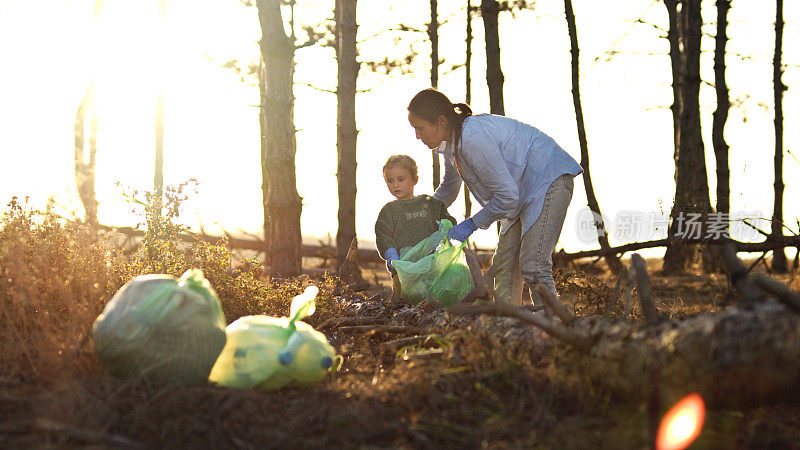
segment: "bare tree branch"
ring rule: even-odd
[[[337,94],[336,90],[333,90],[321,88],[315,86],[309,83],[301,82],[297,82],[294,84],[303,85],[312,88],[319,91],[328,93]]]

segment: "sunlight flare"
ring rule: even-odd
[[[705,406],[702,397],[697,393],[692,393],[685,397],[674,405],[666,414],[662,420],[658,431],[656,448],[659,450],[672,450],[683,449],[689,446],[699,435],[702,430],[705,416]]]

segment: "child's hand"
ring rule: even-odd
[[[391,270],[389,271],[394,271],[394,268],[391,261],[399,259],[400,257],[398,250],[394,248],[390,248],[386,251],[384,256],[387,262],[387,267]]]
[[[470,217],[464,221],[458,224],[451,228],[448,234],[449,238],[464,242],[473,232],[477,230],[477,227],[474,223]]]

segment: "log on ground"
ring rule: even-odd
[[[600,317],[584,317],[578,319],[571,329],[596,341],[590,352],[566,351],[563,363],[571,373],[582,377],[589,376],[594,384],[603,385],[614,395],[645,399],[654,381],[648,374],[656,372],[662,398],[670,402],[692,392],[699,392],[711,406],[737,407],[762,405],[796,396],[800,385],[800,316],[776,302],[766,302],[751,308],[733,307],[718,313],[701,315],[678,322],[665,322],[653,327],[633,326],[626,322],[616,322]]]

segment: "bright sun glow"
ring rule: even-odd
[[[674,405],[666,414],[662,420],[658,432],[656,449],[662,450],[683,449],[687,447],[699,436],[703,426],[705,414],[705,406],[702,397],[696,393],[692,393]]]
[[[106,225],[130,226],[139,220],[122,194],[124,188],[149,189],[153,182],[157,95],[164,94],[164,183],[171,186],[195,177],[200,184],[198,193],[185,202],[181,219],[196,231],[202,224],[212,235],[224,232],[259,234],[263,225],[257,80],[247,76],[248,66],[258,64],[261,31],[254,2],[166,0],[166,15],[159,14],[159,1],[48,0],[32,2],[0,0],[0,42],[0,58],[6,66],[0,85],[0,150],[0,201],[6,203],[12,195],[31,198],[32,205],[43,209],[52,194],[59,215],[84,215],[76,190],[74,167],[74,127],[77,108],[93,80],[96,103],[85,119],[97,115],[96,189],[99,220]],[[581,86],[594,178],[613,244],[622,244],[632,225],[614,221],[619,213],[652,231],[652,219],[668,209],[674,190],[674,173],[669,57],[653,51],[666,45],[654,27],[630,22],[647,10],[645,22],[668,27],[662,1],[631,0],[625,8],[608,8],[604,2],[582,2],[578,15],[587,19],[581,36]],[[422,27],[430,19],[424,8],[408,8],[405,2],[359,2],[359,59],[363,62],[403,56],[412,47],[419,55],[410,74],[375,75],[362,64],[357,87],[371,90],[358,96],[357,232],[360,245],[371,248],[379,206],[393,199],[383,187],[381,168],[390,154],[408,154],[415,158],[421,174],[415,193],[433,193],[430,152],[416,140],[407,122],[406,106],[412,94],[429,85],[428,44],[421,36],[388,32],[400,23]],[[746,157],[773,137],[772,86],[773,12],[755,2],[745,2],[731,10],[731,52],[751,56],[753,60],[730,62],[729,85],[733,97],[750,98],[732,109],[726,133],[731,149],[731,211],[767,218],[772,210],[772,157]],[[535,11],[502,17],[501,30],[506,111],[513,118],[530,123],[550,135],[576,159],[580,155],[571,90],[569,47],[561,3],[540,1]],[[336,96],[323,91],[336,88],[336,64],[332,48],[312,45],[296,52],[295,125],[297,132],[297,188],[303,200],[302,231],[307,243],[325,241],[337,231]],[[440,34],[440,55],[448,61],[440,67],[439,87],[453,99],[464,100],[464,68],[449,70],[464,60],[464,6],[440,4],[440,14],[448,19]],[[559,243],[568,251],[587,250],[595,239],[582,233],[585,193],[578,180]],[[489,112],[482,25],[476,16],[473,27],[472,107],[477,112]],[[332,16],[333,0],[297,1],[295,16],[299,42],[305,41],[304,27],[321,25]],[[797,22],[786,22],[784,84],[796,86],[798,67]],[[798,141],[798,89],[785,92],[785,146],[797,155]],[[786,182],[785,217],[798,215],[798,186]],[[712,88],[704,85],[701,95],[704,120],[711,117],[716,105]],[[491,249],[497,242],[496,232],[486,231],[473,234],[477,246]],[[799,178],[800,164],[787,155],[784,180]],[[706,142],[712,198],[714,194],[712,142]],[[800,2],[786,2],[785,17],[799,17]],[[459,198],[448,211],[456,218],[464,217],[464,202]],[[713,79],[711,53],[704,66],[704,79]],[[531,71],[532,61],[547,65],[547,71]],[[242,75],[224,66],[238,60]],[[103,9],[95,22],[94,7],[100,3]],[[553,42],[549,45],[529,46],[529,42]],[[607,57],[612,48],[625,54]],[[662,237],[644,233],[641,239]]]

